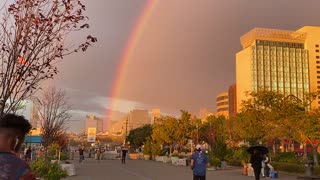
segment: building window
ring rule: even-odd
[[[317,79],[320,79],[320,76],[317,76]]]
[[[315,47],[319,47],[319,44],[316,44]]]
[[[318,63],[319,65],[320,61],[316,61],[317,65]]]
[[[320,59],[320,56],[316,56],[316,59]]]
[[[320,72],[320,71],[317,71],[318,75]]]
[[[320,66],[316,66],[316,68],[320,68]]]
[[[317,49],[314,51],[319,52],[319,49]]]

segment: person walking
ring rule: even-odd
[[[121,150],[122,151],[122,155],[121,158],[122,164],[125,164],[126,155],[128,151],[127,147],[125,146],[123,146]]]
[[[264,158],[263,160],[263,155],[258,151],[260,150],[255,149],[252,155],[251,154],[250,162],[252,165],[254,172],[255,178],[256,180],[260,180],[260,175],[262,167],[262,165]]]
[[[6,114],[0,118],[0,179],[19,179],[36,180],[35,176],[27,162],[19,157],[17,153],[21,146],[24,141],[25,136],[31,129],[31,125],[23,116],[19,116],[14,114]]]
[[[264,155],[264,158],[262,166],[262,176],[271,177],[271,175],[274,171],[274,167],[270,164],[270,160],[268,156],[266,155]]]
[[[196,152],[192,154],[191,159],[191,165],[190,163],[191,168],[193,171],[193,180],[205,180],[206,178],[206,168],[210,166],[208,158],[202,151],[202,146],[198,144],[196,147]]]
[[[78,151],[79,151],[79,163],[81,163],[84,159],[84,147],[80,147]]]

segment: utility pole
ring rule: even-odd
[[[128,117],[127,115],[125,126],[125,138],[124,136],[125,140],[124,138],[124,144],[126,144],[126,140],[128,127]]]

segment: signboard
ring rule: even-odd
[[[42,137],[40,136],[25,136],[25,138],[24,142],[27,143],[42,143]]]
[[[87,139],[88,142],[95,142],[96,140],[96,128],[88,128]]]

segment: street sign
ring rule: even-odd
[[[90,142],[95,142],[96,140],[96,128],[88,128],[87,141]]]

